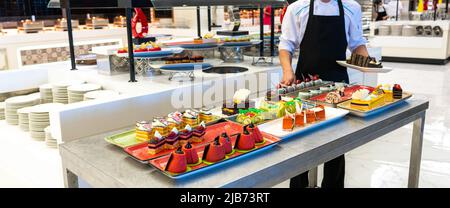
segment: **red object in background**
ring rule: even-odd
[[[271,15],[272,7],[270,6],[266,6],[264,9],[263,24],[266,25],[271,25]]]
[[[424,0],[423,3],[423,10],[426,11],[428,10],[428,0]]]
[[[134,38],[143,38],[145,33],[146,35],[148,32],[148,23],[147,18],[145,14],[142,9],[138,8],[134,8],[136,13],[132,20],[132,34]],[[138,32],[136,26],[138,22],[141,22],[141,30],[142,31]]]

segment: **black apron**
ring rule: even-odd
[[[304,36],[300,45],[300,56],[298,60],[296,72],[296,78],[301,80],[309,74],[313,75],[317,74],[323,80],[348,83],[349,80],[346,68],[341,66],[336,63],[337,60],[345,60],[346,58],[347,41],[346,36],[344,12],[342,1],[338,0],[339,10],[339,16],[314,16],[314,0],[310,0],[309,17]]]
[[[383,10],[384,10],[383,12],[379,12],[379,10],[377,7],[377,16],[376,21],[380,21],[384,20],[383,18],[387,16],[387,13],[383,5]]]

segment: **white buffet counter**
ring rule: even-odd
[[[371,22],[371,31],[369,41],[371,47],[382,47],[382,52],[383,60],[388,61],[411,62],[418,63],[445,64],[450,56],[450,37],[449,33],[450,29],[450,20],[443,20],[441,21],[389,21]],[[443,35],[439,37],[431,36],[406,36],[378,35],[374,32],[382,25],[390,26],[395,25],[425,26],[429,25],[433,27],[437,26],[441,27],[443,31]]]

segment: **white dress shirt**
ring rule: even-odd
[[[282,29],[282,34],[280,37],[279,50],[283,49],[293,53],[295,49],[299,48],[305,33],[306,28],[309,17],[309,12],[310,0],[299,0],[288,6],[283,20]],[[355,0],[342,0],[345,16],[345,28],[348,45],[348,49],[352,51],[359,46],[367,43],[367,40],[363,37],[362,22],[362,16],[361,7]],[[329,16],[339,16],[339,8],[337,0],[332,0],[326,4],[320,0],[314,0],[314,15]]]

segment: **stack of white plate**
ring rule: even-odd
[[[41,85],[39,88],[41,98],[41,102],[44,103],[52,103],[53,101],[53,97],[52,90],[53,86],[50,84],[43,84],[45,85]]]
[[[114,91],[110,90],[99,90],[95,91],[92,91],[85,94],[84,95],[84,99],[85,101],[90,100],[101,99],[105,99],[115,97],[119,95],[119,92]]]
[[[84,94],[85,94],[92,91],[100,90],[101,88],[101,86],[100,85],[92,84],[80,84],[78,85],[73,85],[67,88],[68,94],[68,101],[69,103],[73,103],[80,102],[84,100]]]
[[[53,148],[57,148],[57,140],[53,138],[51,134],[51,130],[50,126],[49,126],[44,129],[45,135],[45,142],[48,147]]]
[[[17,110],[21,108],[28,107],[36,105],[40,103],[40,98],[36,98],[36,96],[31,96],[25,95],[27,96],[20,96],[9,98],[5,101],[5,114],[6,122],[9,124],[14,125],[18,125],[19,121]]]
[[[67,104],[69,100],[67,88],[73,85],[77,85],[85,83],[84,81],[74,80],[70,81],[65,81],[57,83],[54,84],[52,89],[53,101],[55,103],[60,103]]]
[[[4,102],[0,102],[0,120],[4,120],[5,118],[5,103]]]
[[[29,113],[32,107],[26,107],[17,110],[18,118],[19,127],[24,131],[29,131]]]
[[[60,103],[46,103],[48,104],[43,104],[35,106],[30,110],[29,117],[29,128],[32,139],[33,138],[37,140],[44,141],[45,139],[45,133],[44,129],[48,126],[50,125],[49,113],[54,110],[56,110],[64,105]]]

